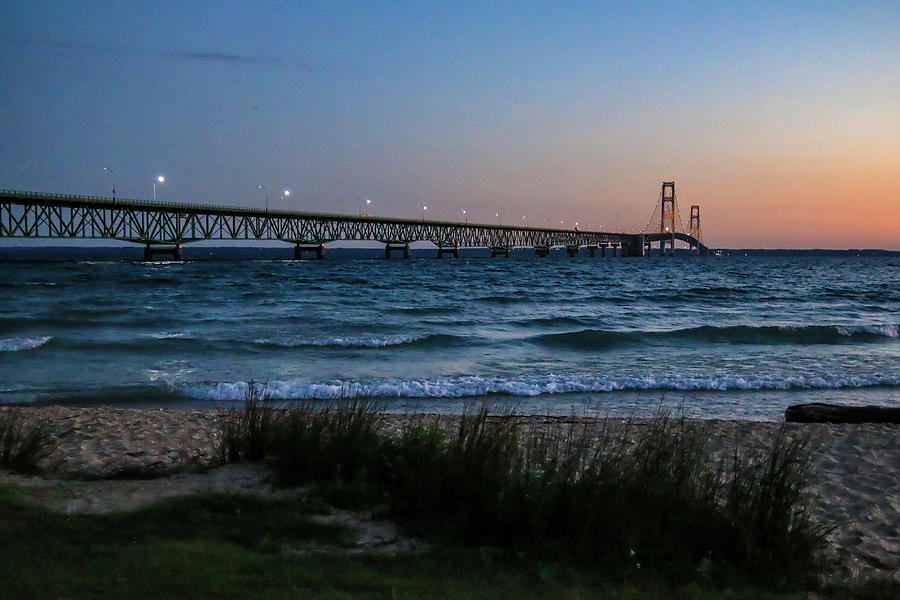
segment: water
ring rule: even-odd
[[[436,261],[432,251],[409,260],[375,258],[380,251],[330,251],[326,261],[233,260],[227,251],[221,260],[147,263],[116,259],[110,260],[0,261],[0,402],[82,402],[127,403],[132,406],[217,407],[244,398],[249,381],[265,386],[269,396],[281,399],[373,398],[390,410],[456,411],[472,400],[491,399],[515,405],[520,411],[553,414],[645,415],[663,407],[680,407],[698,417],[778,420],[789,404],[814,401],[900,406],[900,257],[773,256],[627,259],[581,255],[571,260],[560,251],[543,260],[524,250],[507,259],[479,255]],[[285,255],[285,251],[243,249],[243,256]]]

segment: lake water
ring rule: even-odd
[[[523,249],[507,259],[473,251],[457,259],[434,259],[435,251],[423,251],[409,259],[384,260],[382,250],[328,250],[326,260],[278,260],[291,252],[288,248],[215,251],[213,260],[143,263],[141,249],[94,251],[91,259],[45,260],[6,249],[0,261],[0,402],[82,402],[179,407],[219,407],[245,398],[250,381],[263,386],[272,398],[318,400],[352,397],[371,399],[391,410],[459,411],[466,403],[486,399],[517,407],[520,412],[556,414],[646,415],[671,406],[698,417],[778,420],[789,404],[814,401],[900,406],[900,257],[762,256],[603,258],[554,252],[544,260]],[[192,249],[185,256],[207,257],[208,250]]]

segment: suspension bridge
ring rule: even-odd
[[[145,261],[161,255],[181,261],[183,244],[205,240],[275,240],[293,244],[295,258],[311,257],[324,258],[326,244],[335,241],[374,241],[384,244],[386,258],[399,251],[407,259],[411,242],[426,241],[436,245],[438,258],[449,254],[457,258],[462,248],[490,248],[492,256],[508,256],[513,248],[532,248],[540,256],[547,256],[552,249],[563,247],[573,257],[582,250],[605,255],[633,257],[651,255],[653,242],[659,242],[659,254],[674,254],[675,240],[684,241],[696,254],[705,255],[709,252],[701,237],[699,206],[691,206],[690,228],[686,230],[681,223],[672,182],[664,182],[650,223],[638,233],[511,226],[416,219],[391,218],[166,202],[5,190],[0,190],[0,238],[53,238],[118,240],[143,245]],[[657,212],[660,216],[658,229],[655,218]]]

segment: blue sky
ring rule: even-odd
[[[0,41],[0,188],[107,195],[112,179],[102,168],[113,168],[119,196],[149,199],[156,174],[167,176],[160,200],[262,206],[264,184],[272,205],[284,186],[293,191],[284,208],[356,213],[361,198],[370,198],[373,214],[418,217],[424,203],[434,218],[455,219],[465,207],[473,220],[519,222],[535,225],[579,222],[618,228],[638,229],[650,217],[662,180],[674,179],[685,219],[689,204],[702,204],[706,240],[714,245],[774,247],[900,247],[900,160],[900,2],[720,3],[556,3],[60,2],[5,1],[0,10],[6,33]]]

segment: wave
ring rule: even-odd
[[[523,294],[516,292],[509,295],[492,295],[475,298],[472,300],[479,302],[498,304],[507,305],[505,304],[526,303],[530,303],[534,301],[534,297],[529,294]]]
[[[546,334],[530,337],[529,340],[543,345],[581,349],[598,349],[622,343],[650,343],[669,340],[708,343],[755,344],[842,344],[866,342],[882,342],[898,338],[898,324],[877,324],[873,325],[839,326],[705,326],[665,331],[615,331],[591,329],[569,332]]]
[[[453,306],[397,306],[390,309],[393,312],[414,315],[425,315],[448,314],[458,313],[462,311],[458,308]]]
[[[517,326],[526,327],[531,327],[548,328],[558,326],[583,326],[589,324],[591,320],[578,317],[559,316],[561,317],[548,317],[525,319],[512,320],[510,323]]]
[[[464,337],[442,334],[389,334],[380,336],[335,336],[263,339],[254,340],[255,344],[262,346],[270,346],[286,348],[299,347],[367,348],[376,348],[407,345],[443,346],[463,344]]]
[[[900,375],[762,377],[732,375],[716,376],[602,377],[575,375],[544,375],[513,378],[466,376],[429,379],[375,379],[359,381],[339,381],[317,382],[300,380],[286,381],[271,381],[266,384],[252,384],[269,398],[281,400],[328,400],[354,398],[460,398],[499,395],[523,397],[558,394],[624,391],[692,391],[805,390],[900,386]],[[176,387],[178,392],[195,399],[218,401],[241,401],[247,397],[250,384],[246,382],[211,384],[182,384]]]
[[[31,350],[44,345],[53,339],[53,336],[40,336],[42,337],[30,338],[12,338],[0,339],[0,351],[8,351],[13,352],[25,350]]]
[[[145,333],[140,335],[140,337],[148,339],[161,340],[184,339],[195,339],[191,334],[184,332],[154,332],[150,333]]]

